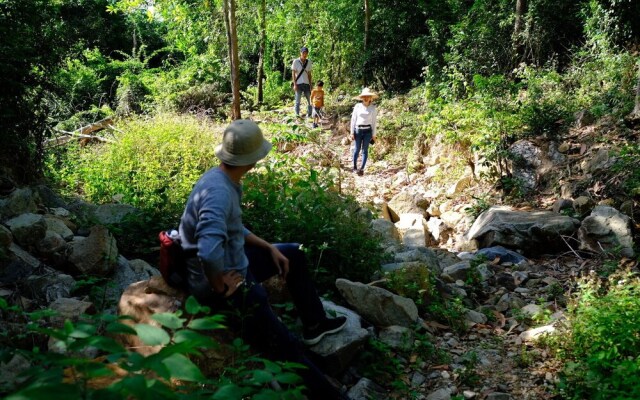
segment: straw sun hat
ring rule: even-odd
[[[222,143],[216,147],[215,154],[220,160],[229,165],[236,166],[245,166],[253,164],[265,157],[271,149],[272,145],[268,140],[264,139],[262,132],[255,122],[248,120],[236,120],[229,125],[224,131]]]
[[[370,97],[373,99],[375,99],[379,97],[379,95],[375,92],[371,91],[368,87],[365,87],[360,94],[355,97],[357,99],[362,99],[362,97]]]

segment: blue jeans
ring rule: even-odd
[[[307,116],[311,118],[312,112],[312,107],[310,99],[311,89],[309,84],[302,83],[297,85],[297,89],[295,92],[295,113],[298,117],[300,113],[301,97],[303,93],[305,97],[307,102]]]
[[[369,128],[355,128],[355,143],[353,155],[353,168],[357,170],[357,162],[359,154],[362,148],[362,163],[360,169],[364,170],[368,157],[368,150],[370,142],[372,138],[372,130],[369,126]]]
[[[299,341],[278,318],[273,311],[269,302],[266,290],[260,283],[277,274],[278,270],[268,250],[245,245],[245,252],[249,261],[245,285],[225,300],[213,295],[209,288],[207,295],[193,293],[200,302],[210,306],[214,311],[226,314],[231,325],[239,329],[243,338],[258,350],[267,353],[272,359],[295,362],[305,365],[306,369],[296,371],[303,379],[308,391],[306,395],[311,399],[340,399],[344,398],[329,382],[317,366],[307,357],[304,347]],[[304,326],[312,326],[323,320],[326,316],[315,287],[309,275],[305,256],[296,243],[274,244],[289,259],[289,271],[286,284]]]

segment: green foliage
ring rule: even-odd
[[[96,202],[110,202],[114,195],[121,194],[123,202],[150,212],[159,211],[168,212],[174,217],[180,214],[193,185],[202,173],[212,166],[214,137],[211,127],[193,118],[185,116],[160,115],[153,118],[125,121],[116,137],[117,142],[97,148],[70,148],[60,154],[50,154],[48,175],[54,180],[65,185],[67,189],[83,193],[90,200]],[[55,167],[64,165],[68,168],[61,170]]]
[[[456,370],[458,377],[460,381],[463,385],[471,386],[475,386],[480,383],[481,378],[476,370],[480,360],[476,351],[472,351],[465,353],[462,357],[462,368]]]
[[[617,173],[619,173],[622,179],[622,186],[626,193],[636,198],[640,197],[640,145],[633,143],[624,146],[617,157],[613,169]]]
[[[159,326],[146,324],[126,325],[126,318],[108,315],[86,316],[81,322],[73,323],[67,320],[62,328],[47,327],[41,314],[25,313],[8,305],[4,299],[0,299],[0,310],[6,319],[25,319],[33,321],[25,327],[30,334],[53,337],[57,352],[45,352],[37,346],[30,349],[8,348],[1,353],[4,362],[17,354],[29,361],[30,367],[19,374],[19,379],[0,389],[7,399],[15,400],[30,399],[97,398],[120,399],[148,399],[150,394],[163,399],[175,399],[207,397],[221,399],[246,397],[268,399],[282,398],[295,399],[302,398],[301,378],[295,372],[304,367],[294,363],[275,362],[247,355],[247,346],[238,339],[232,344],[237,357],[222,377],[206,377],[193,360],[202,357],[202,351],[220,346],[206,333],[224,328],[222,315],[209,315],[210,310],[200,305],[191,296],[187,301],[186,314],[182,311],[154,314],[153,319]],[[147,346],[163,346],[159,352],[146,357],[126,349],[111,336],[116,335],[136,335]],[[90,359],[81,356],[88,349],[97,350],[103,356]],[[285,389],[276,393],[268,384],[274,380]]]
[[[410,386],[409,376],[404,375],[406,359],[410,358],[416,362],[419,360],[433,360],[436,352],[428,340],[423,335],[417,335],[419,345],[409,351],[404,351],[393,349],[388,345],[378,339],[370,338],[366,346],[358,355],[354,362],[361,371],[368,377],[377,382],[384,384],[391,389],[394,393],[399,395],[403,398],[417,398],[416,390]]]
[[[467,215],[471,216],[474,220],[481,214],[492,206],[488,198],[485,196],[480,197],[472,196],[472,197],[475,202],[464,210]]]
[[[521,346],[520,350],[517,354],[515,361],[517,365],[521,368],[529,368],[534,363],[535,359],[532,353],[533,352],[528,351],[526,346],[524,345],[522,346]]]
[[[308,142],[309,130],[305,125],[295,118],[290,116],[286,118],[285,123],[277,123],[271,124],[265,129],[270,136],[274,145],[281,150],[286,150],[288,145],[294,144],[299,145]]]
[[[581,285],[581,290],[571,305],[570,312],[570,336],[558,345],[563,348],[562,354],[569,358],[564,369],[560,388],[567,398],[576,399],[628,399],[640,396],[640,389],[635,378],[640,371],[640,337],[633,333],[640,331],[640,280],[637,275],[625,271],[611,276],[604,283],[599,279],[585,281]]]
[[[126,221],[123,231],[117,232],[119,239],[132,239],[140,245],[140,238],[155,238],[158,231],[177,224],[191,189],[203,172],[212,167],[215,160],[213,153],[215,137],[211,126],[192,117],[165,114],[150,118],[126,120],[115,135],[116,143],[93,147],[70,147],[55,149],[48,155],[46,176],[70,193],[81,193],[89,200],[96,203],[111,202],[115,195],[122,196],[122,202],[139,208],[142,212]],[[131,240],[118,240],[121,244],[131,243]]]
[[[467,328],[465,324],[465,314],[466,310],[462,303],[461,299],[457,298],[451,299],[447,299],[440,297],[435,297],[431,303],[427,307],[427,311],[430,316],[437,321],[447,324],[455,331],[459,333],[465,332]]]
[[[313,274],[320,287],[326,290],[334,287],[335,278],[340,277],[358,281],[367,281],[381,263],[383,255],[379,248],[379,240],[369,228],[369,221],[362,213],[358,213],[359,206],[352,197],[342,195],[337,192],[330,168],[319,171],[312,169],[301,161],[296,162],[290,161],[285,157],[273,154],[266,161],[261,168],[247,175],[244,181],[244,200],[243,221],[250,229],[271,242],[301,242],[307,251],[314,269]]]
[[[387,280],[386,284],[390,290],[399,295],[405,297],[412,299],[421,311],[425,311],[426,306],[430,297],[437,296],[437,292],[435,290],[433,277],[426,265],[421,266],[416,266],[409,268],[405,268],[386,273],[385,276]]]
[[[570,118],[572,107],[572,98],[567,94],[562,75],[552,70],[536,69],[525,67],[520,74],[526,85],[526,90],[520,112],[521,119],[526,125],[526,133],[533,136],[542,135],[552,138],[556,136],[562,123]]]

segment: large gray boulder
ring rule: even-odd
[[[101,276],[105,276],[113,272],[118,258],[118,251],[115,239],[105,227],[97,225],[91,228],[89,236],[85,238],[77,237],[70,244],[69,263],[78,273],[88,275]]]
[[[578,236],[581,242],[580,249],[592,251],[597,253],[619,251],[621,256],[628,257],[634,257],[632,229],[632,223],[630,218],[612,207],[601,205],[595,207],[590,215],[583,220],[578,232]]]
[[[76,281],[69,275],[56,272],[52,270],[48,273],[40,276],[31,275],[23,284],[26,293],[31,293],[34,295],[34,299],[46,305],[47,305],[61,298],[68,298],[72,290],[76,285]]]
[[[354,386],[350,388],[347,394],[350,399],[355,400],[384,400],[389,398],[389,396],[384,388],[367,378],[361,378]]]
[[[36,202],[37,197],[35,196],[30,188],[20,188],[13,191],[11,194],[4,198],[0,197],[0,220],[11,218],[26,213],[36,213],[38,208]]]
[[[494,206],[482,213],[476,220],[466,236],[470,240],[475,240],[479,248],[491,247],[500,245],[511,249],[522,250],[525,255],[534,256],[542,254],[551,254],[565,249],[566,245],[560,236],[570,236],[575,234],[580,224],[578,220],[573,218],[548,211],[517,211],[505,206]]]
[[[345,299],[357,312],[374,325],[382,327],[396,325],[408,327],[413,327],[418,319],[418,310],[413,300],[403,297],[394,294],[385,289],[340,278],[336,280],[336,286],[341,294]]]
[[[424,215],[426,209],[429,205],[429,202],[422,195],[410,193],[406,191],[402,191],[396,195],[389,201],[388,206],[392,211],[398,214],[407,213],[414,213]]]
[[[370,224],[372,230],[380,234],[382,238],[382,241],[388,245],[394,245],[400,243],[401,236],[399,232],[394,223],[385,219],[381,218],[372,220]]]
[[[42,215],[31,213],[25,213],[13,218],[5,223],[10,230],[16,243],[25,248],[29,248],[33,247],[41,240],[45,237],[47,228],[46,223]]]
[[[514,143],[509,149],[509,151],[513,157],[513,171],[514,177],[518,179],[523,185],[525,190],[532,190],[537,186],[538,178],[538,173],[537,169],[541,166],[542,150],[532,142],[525,140],[521,140]]]

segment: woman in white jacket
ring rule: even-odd
[[[352,114],[350,128],[351,137],[354,141],[353,164],[353,172],[361,176],[363,175],[368,156],[368,149],[369,145],[376,136],[376,119],[377,113],[375,105],[371,103],[379,96],[368,88],[364,88],[361,93],[357,97],[362,102],[355,105]],[[361,166],[358,170],[357,166],[358,156],[362,149],[362,161]]]

